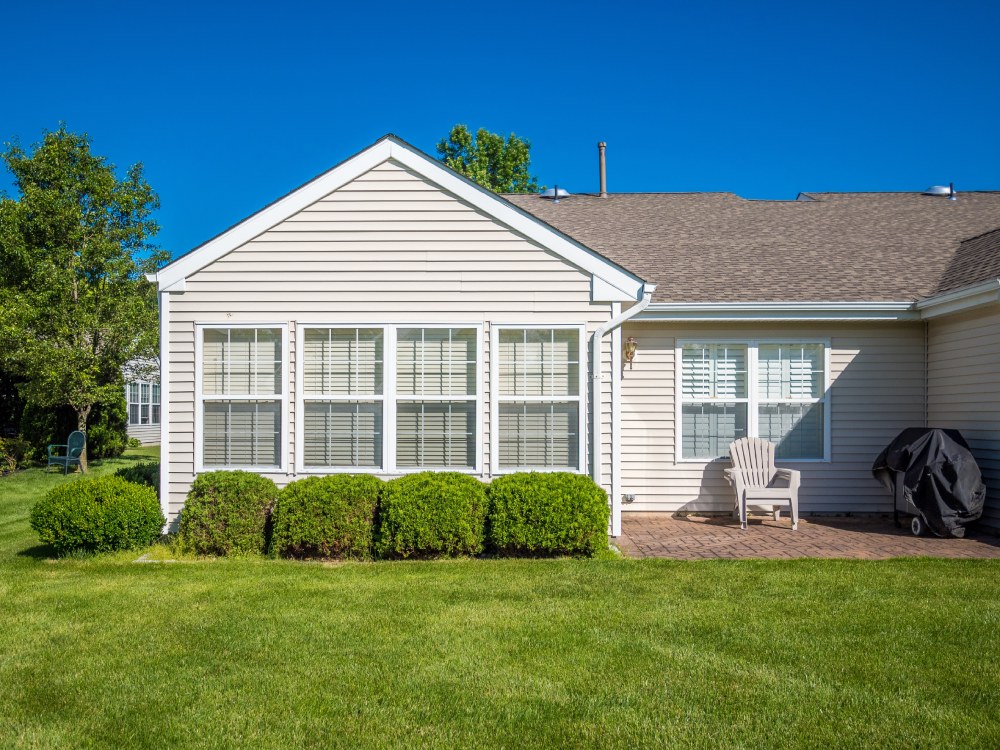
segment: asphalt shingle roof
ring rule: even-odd
[[[1000,192],[962,192],[955,201],[913,193],[807,193],[808,201],[749,201],[730,193],[574,195],[557,203],[532,195],[505,195],[506,199],[656,286],[655,302],[902,301],[917,299],[1000,276]]]

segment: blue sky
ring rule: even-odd
[[[542,182],[580,193],[597,189],[596,142],[606,140],[611,191],[732,191],[751,198],[792,198],[801,190],[915,190],[954,180],[957,189],[1000,189],[1000,61],[994,40],[1000,24],[1000,3],[994,2],[668,3],[302,3],[287,0],[268,4],[19,3],[5,7],[0,61],[6,74],[0,101],[0,141],[16,137],[28,145],[64,120],[71,130],[89,132],[95,148],[121,167],[141,160],[162,201],[160,244],[178,255],[391,131],[429,153],[455,122],[529,138],[533,145],[533,171]]]

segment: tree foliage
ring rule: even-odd
[[[511,133],[506,140],[502,136],[480,128],[474,137],[465,124],[457,124],[451,130],[449,136],[438,143],[436,149],[444,164],[486,188],[498,193],[535,193],[539,188],[536,177],[528,173],[531,143]]]
[[[122,367],[130,358],[155,356],[158,327],[154,289],[143,276],[166,260],[166,254],[150,243],[159,228],[152,215],[159,205],[157,196],[144,179],[142,164],[133,165],[122,178],[105,158],[92,153],[88,135],[70,133],[63,126],[26,151],[16,143],[8,145],[1,158],[14,179],[17,197],[0,197],[0,367],[16,376],[20,393],[29,403],[42,407],[70,406],[76,412],[78,429],[85,429],[93,406],[112,398],[123,389]]]

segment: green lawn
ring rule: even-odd
[[[882,562],[834,561],[474,561],[326,565],[258,560],[132,564],[137,554],[53,561],[39,548],[25,520],[31,501],[64,478],[34,470],[0,480],[0,748],[24,747],[454,747],[463,748],[638,747],[997,748],[1000,742],[1000,566],[997,561],[899,560]],[[111,471],[133,459],[95,465],[94,473]]]

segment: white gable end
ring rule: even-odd
[[[377,203],[388,194],[398,195],[400,190],[421,193],[421,200],[404,210],[413,210],[415,219],[422,210],[432,213],[436,201],[451,200],[456,215],[444,218],[440,231],[449,235],[448,239],[461,239],[461,213],[488,217],[497,223],[497,231],[509,230],[554,254],[592,277],[592,302],[641,300],[643,285],[641,280],[493,194],[474,184],[409,146],[391,137],[386,137],[369,148],[289,194],[159,271],[156,277],[160,290],[181,290],[184,281],[237,248],[291,223],[311,224],[305,231],[351,231],[352,219],[325,206],[326,201],[337,202],[332,196],[350,184],[349,193],[357,193],[357,209],[363,212],[373,198]],[[432,231],[434,218],[420,215],[418,222],[422,231]],[[371,231],[371,216],[359,217],[358,231]],[[394,211],[397,207],[388,204],[377,210]]]

